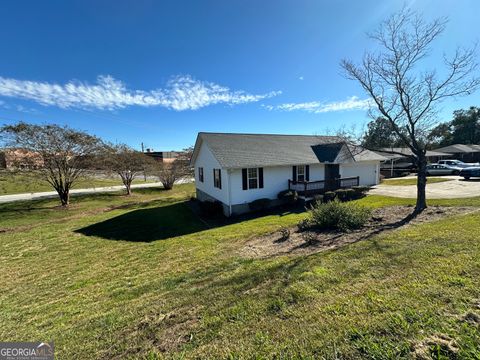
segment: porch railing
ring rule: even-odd
[[[298,181],[288,180],[288,189],[296,192],[302,196],[311,196],[316,194],[320,194],[324,192],[338,189],[343,188],[349,188],[359,185],[359,176],[355,177],[351,177],[328,180],[312,181]]]

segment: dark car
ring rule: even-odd
[[[469,179],[472,177],[480,177],[480,167],[470,167],[468,168],[462,169],[459,175],[463,177],[468,180]]]

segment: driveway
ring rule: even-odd
[[[444,176],[444,178],[453,179],[449,181],[437,183],[427,184],[426,193],[428,199],[457,198],[464,198],[478,196],[480,195],[480,179],[465,180],[456,176]],[[416,198],[416,185],[402,186],[397,186],[381,184],[373,187],[369,192],[369,194],[405,198]],[[408,179],[413,177],[404,177]]]
[[[54,191],[50,191],[48,192],[24,193],[18,194],[4,195],[0,196],[0,203],[4,203],[18,201],[32,200],[46,198],[55,198],[59,195]],[[101,187],[81,189],[73,189],[70,191],[70,195],[78,195],[98,193],[113,192],[124,190],[125,188],[122,184],[117,186]],[[159,181],[155,183],[134,184],[130,187],[133,189],[143,188],[162,187],[162,185]],[[175,182],[178,184],[193,182],[193,179],[182,179]]]

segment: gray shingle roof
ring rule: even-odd
[[[404,147],[394,147],[390,148],[383,148],[384,151],[375,151],[376,153],[381,155],[389,159],[400,159],[404,157],[408,157],[413,155],[413,153],[411,149]],[[429,157],[435,157],[450,156],[450,154],[437,151],[431,151],[427,150],[426,152],[426,156]],[[403,154],[405,156],[403,156],[399,154]]]
[[[332,136],[300,135],[245,134],[219,133],[206,133],[202,132],[198,134],[197,145],[199,140],[205,142],[223,168],[237,168],[305,164],[313,164],[321,162],[343,162],[377,160],[385,160],[385,158],[373,152],[367,150],[357,151],[350,153],[341,138]],[[346,151],[349,155],[347,160],[344,155]]]
[[[480,152],[480,145],[473,145],[457,144],[456,144],[448,146],[437,149],[435,150],[438,151],[448,153],[465,153]]]

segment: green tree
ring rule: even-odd
[[[368,123],[366,132],[363,136],[362,141],[362,146],[367,149],[372,149],[376,150],[384,148],[397,147],[403,146],[401,139],[397,136],[390,122],[386,119],[382,117],[379,117],[374,120]]]

